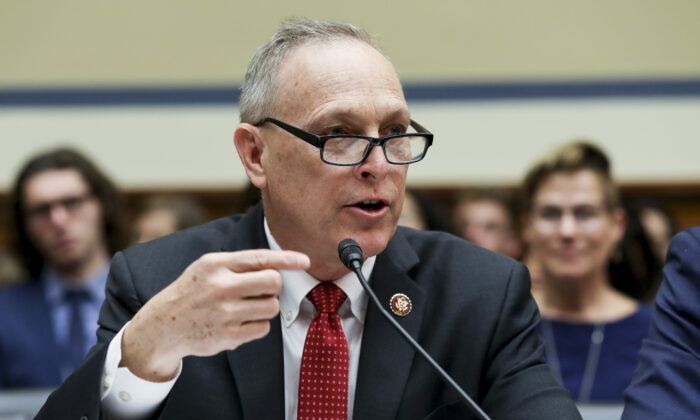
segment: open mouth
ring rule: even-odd
[[[386,203],[380,200],[364,200],[353,205],[365,211],[378,211],[385,207]]]

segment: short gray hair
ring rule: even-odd
[[[240,101],[240,121],[255,124],[270,113],[273,106],[276,89],[276,78],[279,67],[283,61],[292,51],[300,46],[313,41],[330,41],[344,39],[356,40],[366,43],[381,52],[368,33],[363,29],[348,23],[296,17],[283,21],[279,28],[269,41],[258,49],[248,66],[241,88]]]

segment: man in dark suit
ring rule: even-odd
[[[337,245],[343,238],[354,238],[365,252],[364,271],[383,303],[392,308],[398,320],[493,418],[578,419],[578,413],[566,392],[556,384],[543,360],[542,344],[536,333],[537,310],[530,296],[527,272],[523,265],[444,234],[418,232],[396,226],[403,202],[408,164],[423,159],[433,136],[411,119],[396,72],[364,31],[349,24],[292,18],[257,52],[248,68],[241,95],[241,122],[234,134],[235,147],[252,183],[262,191],[262,203],[244,216],[233,216],[129,249],[114,256],[106,302],[100,316],[99,342],[84,365],[48,401],[38,418],[96,418],[102,412],[121,417],[203,418],[212,419],[346,418],[369,419],[420,418],[470,418],[470,411],[367,302],[369,298],[337,257]]]
[[[117,189],[95,165],[81,154],[69,149],[58,149],[43,152],[31,158],[20,171],[9,198],[11,219],[8,231],[15,253],[29,275],[29,281],[0,290],[0,388],[54,387],[59,385],[82,363],[87,352],[96,342],[95,332],[99,311],[104,299],[104,289],[109,267],[110,255],[123,246]]]
[[[622,419],[685,419],[696,418],[700,412],[700,233],[700,227],[694,227],[675,236],[671,242],[663,271],[664,279],[656,298],[650,331],[640,351],[639,362],[632,381],[625,394],[625,408]]]

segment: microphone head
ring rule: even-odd
[[[359,267],[361,267],[363,262],[363,256],[362,251],[360,247],[357,242],[350,238],[346,238],[339,243],[338,248],[339,257],[341,261],[346,267],[352,271],[355,269],[355,261],[359,262]]]

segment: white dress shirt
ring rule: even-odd
[[[297,418],[298,388],[302,354],[307,331],[316,312],[315,307],[305,296],[320,282],[305,272],[281,270],[283,289],[279,298],[283,348],[285,387],[285,419],[292,420]],[[139,378],[124,367],[118,367],[121,357],[121,338],[127,323],[111,341],[108,349],[102,381],[102,408],[109,419],[128,418],[144,418],[153,413],[167,396],[181,373],[182,362],[175,378],[167,382],[157,383],[144,380]],[[353,273],[349,273],[334,282],[347,294],[347,299],[338,310],[342,327],[347,339],[349,352],[348,405],[348,419],[352,418],[362,333],[368,300],[368,296]],[[362,269],[364,276],[369,279],[375,262],[376,256],[366,259]],[[271,250],[282,249],[273,238],[265,218],[264,226],[267,239]]]

